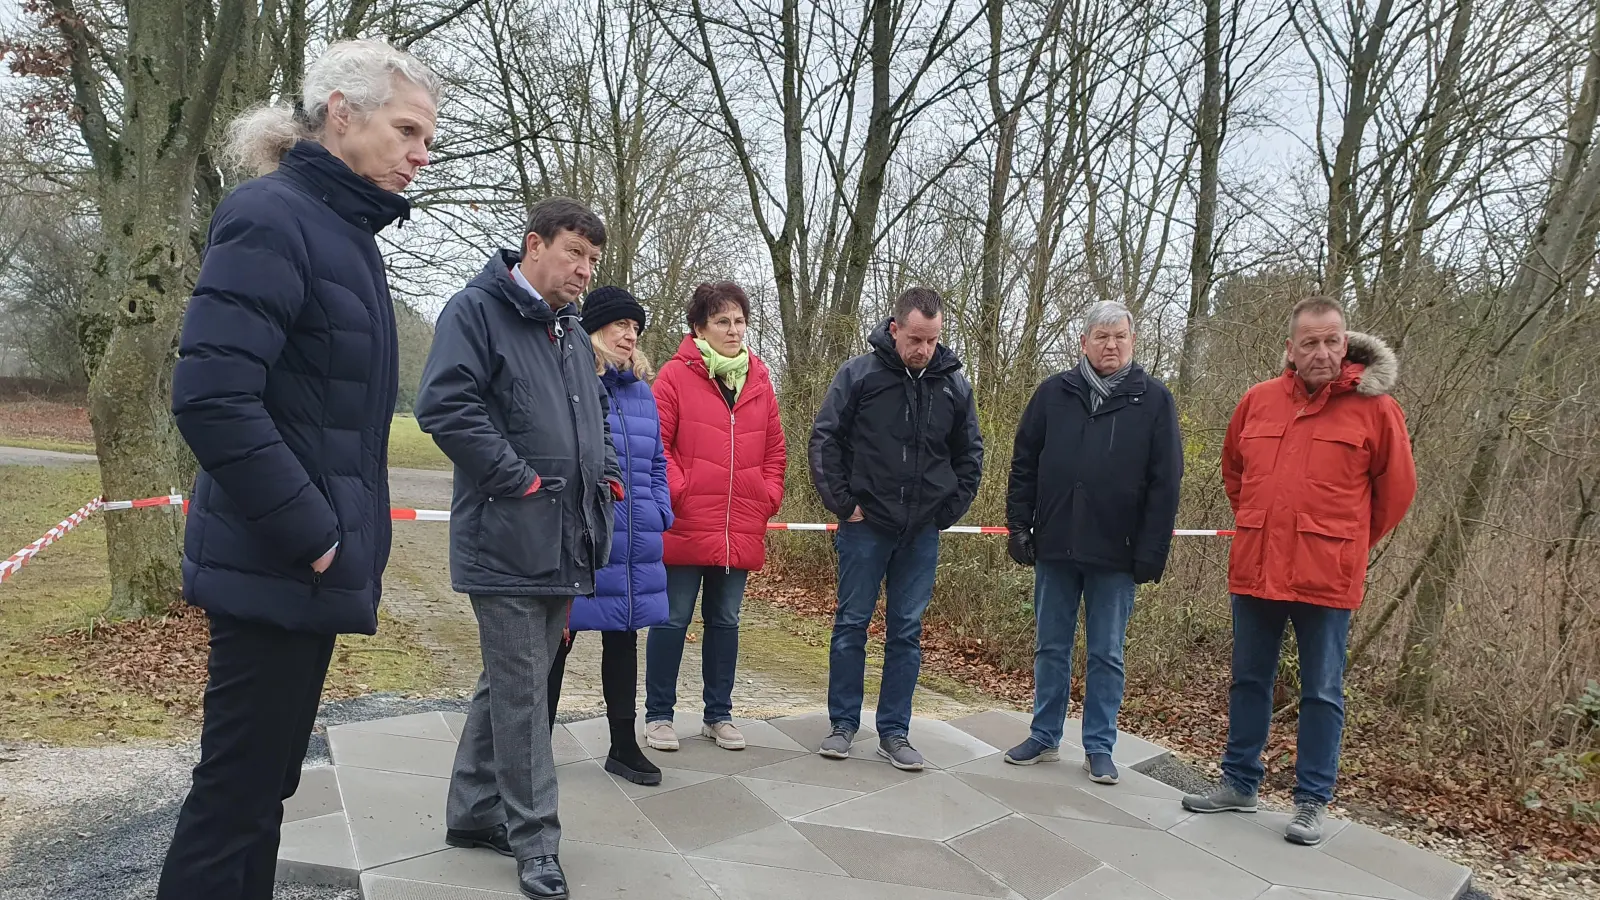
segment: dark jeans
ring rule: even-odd
[[[160,877],[157,900],[268,900],[272,898],[284,800],[295,794],[335,640],[335,636],[296,632],[219,615],[210,616],[210,647],[200,756]]]
[[[614,723],[623,722],[632,723],[636,717],[637,683],[637,631],[600,631],[602,648],[601,665],[601,679],[607,719]],[[570,639],[563,641],[558,651],[549,676],[549,719],[553,730],[564,674],[565,661],[578,634],[573,632]]]
[[[1134,606],[1135,586],[1131,573],[1080,567],[1073,563],[1039,561],[1035,567],[1034,603],[1036,620],[1035,697],[1031,736],[1046,747],[1060,747],[1069,702],[1072,673],[1072,657],[1081,595],[1084,612],[1087,656],[1085,693],[1082,712],[1082,745],[1086,753],[1112,754],[1117,734],[1116,721],[1123,698],[1125,681],[1123,657],[1127,625]]]
[[[673,720],[677,685],[685,638],[697,596],[701,596],[701,610],[704,626],[702,643],[703,721],[708,724],[731,721],[731,698],[737,664],[739,616],[749,572],[713,566],[667,566],[668,622],[648,629],[646,660],[646,722]]]
[[[1344,713],[1343,679],[1351,610],[1233,594],[1232,599],[1234,635],[1228,742],[1222,763],[1223,778],[1237,789],[1254,794],[1265,774],[1261,756],[1267,742],[1273,706],[1273,691],[1286,623],[1292,620],[1299,649],[1299,669],[1302,686],[1297,749],[1295,800],[1331,801],[1338,765]]]
[[[832,724],[858,730],[864,691],[867,630],[877,604],[880,588],[887,582],[884,664],[876,715],[876,728],[881,736],[906,735],[910,726],[912,699],[920,671],[922,616],[931,598],[939,552],[939,531],[931,525],[916,533],[898,536],[865,523],[841,523],[835,541],[838,554],[838,602],[830,647],[828,711]]]

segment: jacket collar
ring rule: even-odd
[[[1396,385],[1399,372],[1398,356],[1381,338],[1350,330],[1347,334],[1347,348],[1340,374],[1329,386],[1329,395],[1354,391],[1365,396],[1376,396],[1391,393]],[[1286,351],[1283,356],[1283,376],[1291,392],[1297,389],[1304,392],[1304,385],[1297,376],[1296,370]]]
[[[640,380],[633,370],[623,371],[608,365],[605,371],[601,376],[603,382],[609,387],[618,387],[635,383]]]
[[[869,335],[868,343],[874,355],[887,367],[894,371],[909,372],[899,354],[888,326],[895,320],[891,317],[879,324]],[[960,369],[962,364],[956,354],[943,344],[938,343],[928,366],[923,370],[924,374],[945,375]]]
[[[1132,363],[1126,376],[1112,391],[1107,401],[1125,395],[1134,395],[1143,394],[1147,389],[1147,374],[1139,363]],[[1086,393],[1089,389],[1077,367],[1077,365],[1061,373],[1059,377],[1070,390],[1079,393]]]
[[[510,270],[520,262],[521,256],[516,251],[501,249],[491,254],[489,259],[472,284],[490,293],[513,307],[525,318],[544,324],[554,323],[558,320],[571,320],[565,322],[566,327],[579,328],[579,306],[573,302],[555,311],[544,301],[535,297],[515,281]]]
[[[278,169],[285,177],[320,199],[343,219],[375,235],[396,220],[408,221],[411,204],[402,196],[383,189],[359,176],[318,142],[299,141],[282,159]]]

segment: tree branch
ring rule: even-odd
[[[67,45],[70,56],[70,76],[77,104],[82,113],[79,123],[79,127],[97,170],[103,173],[111,173],[115,165],[115,141],[111,138],[100,93],[99,77],[91,63],[94,42],[71,0],[51,0],[52,7],[57,14],[57,26]]]
[[[184,151],[198,158],[211,129],[224,73],[230,62],[234,61],[243,38],[245,19],[245,0],[222,0],[218,13],[216,25],[206,51],[198,81],[194,84],[184,108],[184,126],[187,138]]]
[[[402,41],[398,45],[400,49],[407,50],[414,44],[434,31],[448,24],[468,11],[480,1],[478,0],[465,0],[461,4],[441,18],[414,31]]]

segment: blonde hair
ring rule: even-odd
[[[606,346],[598,333],[589,335],[595,356],[597,375],[603,375],[608,366],[623,371],[632,371],[639,379],[648,383],[653,381],[654,371],[650,360],[642,349],[636,346],[630,359],[623,359]]]
[[[380,41],[356,40],[334,43],[306,69],[299,109],[279,104],[260,105],[245,111],[228,125],[223,142],[223,158],[233,169],[260,176],[276,169],[282,157],[300,140],[318,140],[325,129],[331,95],[338,91],[354,114],[368,116],[392,99],[396,82],[402,79],[424,89],[437,107],[442,91],[442,81],[428,66],[407,52]]]

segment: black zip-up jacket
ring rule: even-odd
[[[518,254],[502,249],[491,256],[483,271],[449,301],[440,316],[415,405],[416,419],[455,466],[450,528],[451,579],[454,590],[469,594],[579,596],[594,593],[594,572],[608,561],[615,517],[608,480],[622,481],[606,418],[608,404],[588,335],[580,325],[576,303],[554,311],[514,281],[509,270],[521,260]],[[526,493],[538,478],[538,491]]]
[[[971,387],[954,352],[940,344],[928,366],[918,374],[905,368],[888,329],[891,318],[878,326],[869,337],[870,352],[851,359],[837,373],[816,418],[808,449],[811,477],[825,506],[843,521],[860,505],[867,523],[900,534],[916,532],[930,524],[942,529],[961,519],[973,501],[981,478],[983,447]]]
[[[1164,385],[1136,364],[1093,415],[1087,404],[1089,389],[1076,367],[1041,383],[1024,412],[1017,432],[1008,487],[1007,522],[1011,530],[1032,530],[1038,560],[1076,563],[1139,575],[1141,580],[1158,580],[1167,560],[1178,504],[1183,465],[1181,436],[1173,397]]]

